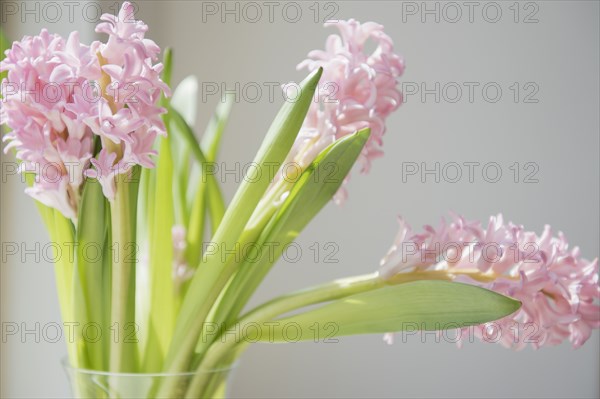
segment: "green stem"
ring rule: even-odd
[[[179,162],[179,179],[173,178],[177,185],[177,195],[179,214],[177,215],[179,218],[178,222],[188,230],[188,225],[190,218],[188,210],[187,192],[187,188],[189,180],[189,173],[190,165],[189,161],[190,155],[190,151],[188,147],[185,147],[182,151],[181,162]]]
[[[135,319],[135,295],[136,239],[135,223],[136,219],[135,204],[137,197],[137,185],[133,184],[128,174],[119,174],[117,179],[115,199],[111,203],[112,236],[113,242],[112,288],[111,297],[111,329],[113,334],[110,353],[110,372],[134,372],[137,368],[137,343],[135,337],[130,336],[129,332],[136,330]]]

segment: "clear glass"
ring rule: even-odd
[[[147,399],[164,397],[173,398],[189,398],[188,389],[198,372],[192,372],[172,374],[164,373],[113,373],[84,369],[74,368],[69,365],[68,359],[64,359],[62,363],[68,377],[74,398],[115,399]],[[234,364],[229,367],[203,372],[201,376],[209,381],[201,394],[194,397],[209,398],[226,398],[228,392],[227,388],[236,365]],[[165,385],[174,386],[167,395],[159,396],[160,387]]]

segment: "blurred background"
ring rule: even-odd
[[[302,80],[305,73],[294,68],[311,49],[323,48],[326,37],[336,29],[322,27],[324,19],[354,19],[381,22],[408,66],[401,80],[407,101],[389,120],[382,159],[376,160],[369,175],[354,173],[348,186],[349,200],[341,207],[329,204],[297,240],[303,255],[296,261],[280,261],[251,303],[258,304],[274,296],[331,279],[374,271],[396,233],[396,215],[402,214],[413,227],[436,223],[450,211],[484,221],[496,213],[539,233],[546,223],[561,231],[589,260],[599,255],[599,69],[599,3],[595,1],[473,2],[356,1],[265,2],[139,1],[137,16],[151,26],[148,35],[162,47],[174,47],[174,83],[193,73],[202,81],[197,126],[201,132],[225,90],[235,90],[238,96],[222,145],[221,162],[229,167],[250,162],[283,98],[270,98],[268,84]],[[434,335],[399,336],[392,347],[384,343],[381,336],[344,337],[337,343],[256,344],[247,351],[235,375],[231,393],[232,397],[503,397],[599,397],[599,335],[597,331],[583,348],[574,351],[568,343],[552,348],[514,352],[492,344],[468,341],[460,350],[449,339],[437,341]],[[61,321],[51,265],[42,250],[49,242],[32,200],[23,193],[24,184],[3,170],[1,192],[1,242],[16,242],[38,255],[2,256],[1,279],[1,398],[69,398],[67,380],[59,364],[66,351],[64,341],[52,342],[34,330]],[[79,29],[83,43],[92,41],[100,12],[116,12],[118,2],[79,2],[2,1],[1,27],[11,40],[38,33],[42,27],[63,35]],[[222,177],[227,198],[231,198],[238,183],[233,175]],[[477,163],[471,180],[466,166],[457,180],[453,164]],[[18,324],[21,334],[7,336],[5,326]],[[3,154],[3,164],[13,159]],[[439,172],[421,174],[437,167]]]

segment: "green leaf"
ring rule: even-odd
[[[113,266],[112,261],[113,256],[112,245],[112,226],[110,210],[110,206],[106,208],[105,223],[107,230],[107,234],[104,249],[102,271],[103,269],[102,280],[102,295],[104,303],[104,307],[103,316],[107,323],[110,321],[112,308],[112,270]],[[110,356],[110,342],[113,337],[109,334],[103,334],[102,339],[104,350],[104,364],[109,366]]]
[[[11,47],[8,39],[5,35],[2,29],[0,27],[0,60],[4,59],[4,55],[5,51]],[[0,136],[4,135],[10,131],[10,128],[6,125],[0,124]],[[5,78],[6,78],[8,74],[8,70],[3,70],[5,71],[0,72],[0,83]],[[41,204],[36,201],[39,205],[38,204],[38,208],[42,214],[42,217],[45,218],[42,211],[40,207]],[[2,94],[3,90],[0,90],[0,99],[2,99]]]
[[[289,342],[326,340],[345,335],[379,333],[421,329],[435,330],[456,328],[486,322],[506,316],[519,308],[519,302],[490,291],[471,285],[428,280],[409,283],[398,283],[380,278],[376,272],[368,275],[347,278],[282,296],[266,303],[245,316],[228,330],[214,331],[220,334],[197,367],[198,371],[214,369],[231,357],[233,352],[237,356],[252,342]],[[207,373],[197,373],[188,389],[188,397],[195,397],[201,394],[210,382]],[[307,310],[294,316],[283,318],[277,317],[328,300],[329,304],[313,310]],[[421,276],[410,276],[417,279]]]
[[[198,163],[205,164],[209,162],[201,148],[191,127],[187,123],[184,118],[179,112],[172,108],[169,111],[169,126],[172,132],[176,132],[179,137],[181,138],[191,151],[192,154]],[[214,175],[209,175],[205,177],[208,179],[214,179]]]
[[[56,259],[54,266],[57,289],[63,322],[76,322],[73,312],[73,299],[74,265],[72,261],[75,255],[73,252],[74,234],[74,227],[72,222],[64,216],[57,210],[48,207],[47,212],[47,222],[50,238],[55,245],[53,245],[54,259]],[[77,352],[75,342],[69,341],[67,344],[69,348],[68,352],[70,364],[77,366],[78,362],[76,355]]]
[[[171,83],[173,58],[173,52],[171,48],[168,47],[164,49],[163,58],[163,70],[161,76],[162,81],[167,85],[170,86]],[[166,99],[163,95],[163,100],[167,100]]]
[[[174,198],[173,185],[174,171],[171,142],[173,138],[170,129],[170,114],[166,113],[163,118],[168,133],[167,137],[160,137],[155,144],[158,148],[159,155],[156,168],[143,170],[142,186],[145,197],[140,202],[144,207],[139,225],[148,227],[142,242],[143,250],[148,252],[149,260],[148,270],[149,278],[149,289],[144,295],[144,301],[137,307],[144,312],[141,319],[141,329],[143,353],[142,358],[143,371],[158,371],[162,366],[162,362],[171,337],[175,315],[175,292],[172,274],[173,251],[172,244],[172,229],[174,221]],[[164,67],[161,78],[166,84],[170,85],[172,70],[172,51],[169,47],[164,50]],[[163,96],[161,100],[163,106],[169,109],[169,101]]]
[[[439,281],[419,281],[397,285],[390,285],[371,291],[349,296],[318,308],[285,318],[279,319],[272,323],[262,323],[259,340],[263,342],[293,342],[362,334],[394,332],[405,330],[438,330],[453,329],[475,325],[496,320],[511,314],[520,308],[520,302],[491,291],[472,285]]]
[[[173,275],[173,257],[172,228],[174,224],[173,205],[173,162],[169,140],[168,138],[160,138],[161,142],[157,170],[156,190],[154,192],[154,214],[150,237],[150,254],[149,258],[150,272],[150,301],[148,333],[143,364],[145,372],[155,372],[161,369],[163,360],[171,340],[176,316],[176,296]]]
[[[272,222],[274,235],[295,238],[301,231],[331,199],[338,190],[360,154],[370,135],[370,129],[367,128],[338,140],[322,151],[301,176],[299,180],[294,186],[288,197]]]
[[[193,278],[186,296],[177,322],[174,340],[178,345],[174,346],[167,359],[167,371],[184,371],[188,367],[205,320],[222,289],[227,283],[236,266],[231,256],[222,261],[223,250],[234,247],[270,182],[268,174],[264,172],[261,177],[247,176],[237,191],[220,224],[212,240],[218,244],[218,250],[199,267]],[[299,98],[294,102],[286,102],[280,110],[268,131],[254,161],[264,171],[274,164],[281,164],[289,152],[302,125],[322,72],[321,68],[308,76],[301,84]]]
[[[148,227],[153,225],[154,207],[154,194],[156,182],[156,168],[143,168],[141,174],[139,187],[138,204],[138,233],[146,233],[151,229]],[[164,48],[163,61],[164,67],[160,78],[168,85],[170,86],[172,70],[172,61],[173,57],[171,48]],[[146,246],[149,238],[145,234],[139,237],[141,245],[144,247]],[[161,105],[168,109],[169,103],[163,92],[161,99]],[[163,120],[168,130],[168,114],[164,114]],[[154,149],[157,150],[161,140],[156,140],[154,144]]]
[[[204,206],[200,201],[207,201],[213,219],[221,219],[224,212],[225,206],[222,193],[214,174],[208,173],[202,173],[200,178],[198,191],[205,190],[206,198],[202,197],[195,197],[192,213],[194,222],[190,222],[190,228],[188,234],[197,235],[201,235],[201,232],[195,231],[191,231],[192,224],[196,228],[204,229],[204,222],[200,223],[198,220],[200,209]],[[183,141],[201,168],[205,168],[210,163],[201,148],[192,129],[186,122],[182,115],[173,109],[170,109],[170,127],[172,132],[176,132]],[[201,185],[208,185],[202,189]]]
[[[188,231],[190,220],[190,210],[188,204],[188,191],[194,191],[196,185],[189,185],[191,164],[190,163],[190,148],[182,139],[181,135],[173,135],[171,138],[172,152],[179,155],[174,160],[174,167],[176,174],[173,180],[176,197],[176,216],[177,224],[184,226]],[[177,86],[170,101],[170,108],[178,111],[189,126],[192,127],[195,125],[197,109],[198,85],[198,79],[194,76],[189,76],[182,81]]]
[[[246,261],[239,269],[219,306],[219,317],[227,317],[219,321],[231,322],[235,320],[253,294],[288,244],[292,242],[304,228],[331,199],[337,191],[354,164],[369,136],[369,129],[365,129],[345,137],[335,142],[321,152],[296,183],[282,206],[263,231],[256,244],[260,247],[267,242],[276,242],[280,244],[274,249],[275,257],[268,251],[262,251],[262,258]],[[200,342],[195,350],[201,352],[206,346],[206,339],[204,343]]]
[[[222,135],[230,114],[235,97],[231,95],[226,95],[223,102],[220,102],[216,108],[215,112],[202,136],[201,147],[204,150],[208,160],[212,162],[216,161],[221,140]]]
[[[0,59],[1,61],[4,57],[4,53],[10,46],[10,44],[2,29],[0,29]],[[8,72],[8,71],[5,70],[0,73],[0,81],[6,77]]]
[[[202,137],[201,146],[206,155],[208,162],[216,162],[223,133],[229,117],[234,99],[232,95],[228,95],[223,102],[219,103]],[[223,196],[216,179],[209,179],[206,191],[209,212],[211,221],[212,233],[214,235],[224,215],[225,211]]]
[[[178,138],[183,139],[178,151],[182,156],[177,158],[182,161],[179,170],[179,188],[180,202],[184,204],[184,188],[188,188],[189,165],[187,161],[187,157],[190,151],[194,151],[194,157],[200,169],[206,168],[205,162],[214,163],[216,159],[222,135],[228,119],[233,101],[233,96],[226,96],[224,101],[219,103],[202,137],[200,144],[191,128],[195,125],[198,90],[198,82],[196,76],[188,76],[178,86],[171,100],[171,107],[180,114],[187,126],[179,120],[175,120],[175,125],[179,130]],[[192,187],[197,188],[193,194],[191,210],[186,213],[185,221],[188,228],[189,243],[188,248],[193,249],[187,257],[192,264],[197,264],[199,260],[199,251],[195,249],[201,247],[202,234],[204,230],[205,213],[207,207],[210,214],[213,234],[223,218],[225,210],[225,204],[221,190],[215,179],[205,172],[200,172],[203,177],[202,181]]]
[[[209,179],[202,178],[198,185],[193,199],[187,238],[188,242],[186,250],[186,258],[189,264],[196,265],[200,262],[201,249],[204,235],[206,210],[207,208],[210,215],[212,230],[211,237],[215,233],[222,219],[225,212],[225,204],[222,193],[218,184],[211,174]],[[230,114],[233,97],[227,95],[225,102],[219,103],[215,112],[202,137],[201,147],[206,155],[205,159],[209,162],[216,162],[220,141]],[[207,164],[199,163],[201,170],[201,176],[208,176],[208,170],[202,171],[202,168],[207,168]]]
[[[75,276],[74,306],[76,319],[83,325],[90,323],[95,323],[104,331],[108,331],[109,324],[105,316],[105,310],[109,303],[111,297],[104,297],[104,256],[108,233],[106,223],[108,211],[108,203],[102,192],[101,186],[97,180],[88,179],[85,183],[78,212],[77,241],[77,260],[74,272]],[[79,363],[79,367],[86,367],[98,370],[106,370],[108,366],[104,362],[107,357],[104,353],[103,340],[92,342],[78,335],[80,341],[77,345],[81,347],[83,358],[87,363]]]
[[[72,222],[66,218],[58,211],[45,205],[35,199],[34,201],[41,217],[48,232],[53,252],[53,259],[55,259],[54,268],[57,291],[61,312],[62,320],[69,322],[74,322],[72,297],[73,295],[73,287],[74,265],[71,261],[74,257],[73,248],[70,244],[74,242],[74,228]],[[66,343],[69,348],[68,353],[70,364],[76,366],[78,364],[76,343],[72,340]],[[25,177],[27,185],[31,188],[36,178],[35,174],[26,172]],[[65,243],[68,245],[60,247],[60,243]]]
[[[275,165],[280,165],[285,159],[291,148],[300,129],[305,116],[307,112],[322,71],[321,69],[308,76],[300,85],[300,98],[294,102],[287,102],[283,105],[272,124],[258,152],[255,157],[254,162],[258,169],[264,171]],[[256,172],[249,168],[248,173],[244,178],[232,201],[214,238],[215,242],[221,243],[219,251],[233,246],[240,236],[260,200],[271,182],[269,173],[262,173],[259,177],[252,175]],[[209,260],[220,263],[221,253],[213,255]],[[196,281],[203,280],[197,275]]]

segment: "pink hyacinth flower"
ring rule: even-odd
[[[503,222],[502,216],[491,217],[486,229],[478,222],[469,221],[455,215],[451,223],[442,222],[439,227],[425,226],[425,231],[416,235],[401,218],[399,232],[387,255],[382,259],[380,273],[383,278],[390,278],[401,273],[416,271],[444,273],[452,280],[477,285],[517,299],[522,302],[522,308],[515,313],[500,320],[478,326],[474,330],[474,335],[486,342],[498,342],[505,346],[520,349],[530,343],[534,348],[559,344],[567,338],[575,348],[582,345],[591,337],[592,330],[600,328],[600,293],[598,259],[591,261],[583,259],[577,247],[570,249],[562,233],[554,237],[550,228],[546,226],[541,236],[525,231],[522,226]],[[388,333],[384,339],[389,343],[392,337]]]
[[[60,36],[50,34],[45,28],[38,36],[26,36],[5,52],[6,58],[0,62],[0,71],[9,71],[2,83],[3,104],[0,113],[0,123],[7,125],[11,130],[2,140],[8,142],[5,152],[15,148],[17,158],[22,161],[21,170],[36,174],[34,185],[25,191],[42,203],[58,210],[68,218],[76,219],[80,187],[83,181],[83,171],[88,167],[93,149],[93,134],[81,121],[81,115],[90,112],[95,106],[91,101],[79,102],[77,112],[69,108],[83,92],[87,82],[100,78],[100,66],[97,59],[88,46],[80,44],[77,32],[73,32],[66,41]]]
[[[314,50],[309,53],[309,58],[298,65],[298,69],[307,68],[310,72],[320,67],[324,69],[317,93],[317,101],[313,102],[288,161],[299,163],[301,167],[306,167],[316,156],[322,150],[337,139],[367,127],[371,128],[371,135],[359,158],[363,173],[369,172],[372,160],[383,155],[381,148],[386,127],[386,118],[402,104],[402,95],[398,88],[398,80],[404,70],[404,63],[401,57],[394,53],[393,43],[390,37],[384,33],[383,26],[373,22],[361,23],[352,19],[347,21],[327,22],[325,27],[336,26],[340,31],[340,35],[332,34],[327,38],[325,50]],[[373,52],[367,52],[365,48],[370,40],[377,46]],[[338,203],[345,195],[343,190],[337,196]]]
[[[160,78],[160,73],[163,67],[161,63],[154,63],[161,49],[151,40],[144,38],[148,28],[142,21],[135,20],[133,14],[134,8],[130,3],[124,2],[117,16],[106,14],[101,16],[102,22],[96,28],[96,32],[109,34],[108,42],[100,44],[97,49],[102,59],[102,72],[111,79],[105,89],[94,113],[85,118],[85,123],[99,136],[104,140],[109,140],[120,148],[119,153],[121,159],[116,159],[112,174],[101,168],[109,166],[100,161],[91,163],[97,170],[104,194],[110,199],[114,198],[114,178],[116,174],[126,173],[131,165],[141,165],[145,167],[153,167],[153,163],[149,156],[155,154],[152,145],[157,134],[167,134],[160,115],[167,111],[158,105],[161,94],[171,95],[169,88]],[[107,159],[105,154],[102,162]]]
[[[154,63],[161,49],[154,42],[144,37],[148,28],[143,22],[134,20],[132,4],[125,2],[117,16],[105,14],[95,31],[109,35],[108,43],[95,42],[88,46],[80,44],[78,32],[73,32],[67,40],[44,29],[38,36],[26,36],[5,52],[6,58],[0,62],[0,71],[7,71],[9,76],[1,82],[3,102],[0,112],[0,123],[7,125],[11,130],[2,140],[7,142],[5,153],[14,148],[17,158],[23,162],[20,170],[36,174],[35,182],[26,192],[47,206],[57,209],[68,218],[75,220],[84,177],[98,178],[108,199],[113,199],[115,192],[115,175],[126,172],[134,165],[152,167],[153,144],[157,134],[165,134],[165,127],[160,116],[166,111],[157,104],[162,93],[169,94],[169,88],[160,80],[161,63]],[[101,139],[103,150],[94,154],[94,139]],[[106,81],[105,87],[100,86],[99,81]]]

